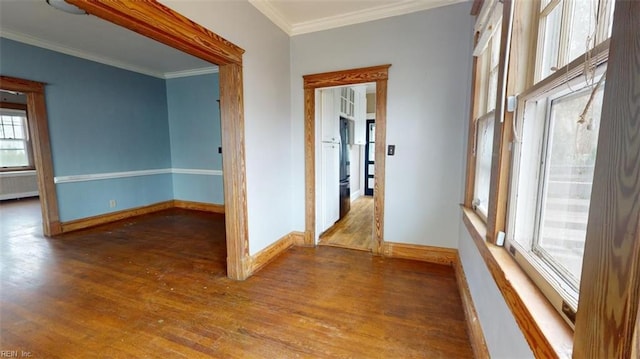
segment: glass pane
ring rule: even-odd
[[[489,81],[488,86],[489,84],[487,99],[487,113],[495,109],[496,105],[498,85],[498,68],[495,68],[490,72],[489,77]]]
[[[545,178],[538,242],[538,246],[548,253],[553,266],[562,273],[568,274],[572,282],[577,286],[580,280],[583,254],[596,153],[603,94],[603,85],[597,93],[584,121],[578,118],[583,111],[591,93],[591,89],[575,94],[571,94],[552,101],[550,117],[550,127]]]
[[[374,143],[375,141],[375,123],[371,123],[370,125],[369,123],[369,141],[370,143]]]
[[[15,139],[24,139],[23,122],[23,117],[13,116],[13,126]]]
[[[373,164],[369,164],[368,167],[368,173],[372,175],[375,173],[375,165]]]
[[[28,157],[24,141],[16,140],[0,140],[0,167],[15,167],[28,166],[29,164]]]
[[[597,2],[586,0],[573,1],[573,12],[571,17],[572,23],[569,34],[568,63],[580,56],[593,46],[595,35],[595,29],[597,9]]]
[[[374,182],[375,184],[374,178],[368,178],[368,188],[374,188]]]
[[[494,127],[494,116],[489,116],[478,122],[476,161],[476,173],[474,195],[474,204],[479,211],[486,216],[488,212],[488,204],[490,184],[493,141]]]
[[[558,51],[559,45],[562,10],[562,4],[558,4],[544,20],[544,36],[540,72],[538,80],[545,78],[553,72],[551,68],[559,66],[558,61]]]
[[[375,151],[373,146],[370,146],[369,155],[368,161],[374,162],[375,160]]]

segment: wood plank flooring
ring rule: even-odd
[[[98,357],[121,358],[295,358],[472,358],[461,302],[452,268],[421,262],[375,257],[368,253],[329,247],[292,248],[245,282],[230,281],[225,274],[224,216],[218,214],[172,209],[50,239],[29,232],[5,231],[4,218],[0,250],[0,350],[27,351],[34,358],[85,358]]]
[[[372,247],[372,242],[374,205],[373,197],[369,196],[362,196],[351,203],[351,210],[333,226],[320,236],[319,244],[360,250],[370,251]]]

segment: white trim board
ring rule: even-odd
[[[32,176],[36,175],[36,170],[25,170],[23,171],[14,171],[0,172],[0,178],[20,177],[23,176]]]
[[[37,191],[30,191],[32,192],[12,193],[8,194],[0,195],[0,200],[15,199],[27,198],[31,197],[35,197],[39,196],[39,192]]]
[[[4,29],[0,29],[0,37],[42,48],[79,58],[134,72],[162,79],[169,79],[182,77],[195,76],[204,74],[217,73],[219,70],[217,66],[213,66],[209,67],[170,72],[161,73],[141,67],[122,62],[114,59],[96,55],[90,53],[82,50],[69,47],[56,43],[10,30]]]
[[[314,32],[387,18],[440,7],[462,2],[468,0],[435,0],[431,1],[417,0],[407,0],[379,6],[360,11],[351,12],[318,19],[296,23],[291,22],[272,4],[270,0],[248,0],[252,5],[286,33],[290,36],[294,36]]]
[[[203,175],[222,176],[223,171],[219,170],[191,169],[166,168],[164,169],[156,169],[131,171],[117,172],[90,174],[63,176],[58,176],[54,177],[54,183],[58,184],[65,183],[82,182],[100,180],[105,180],[121,178],[126,178],[164,174],[182,174]]]

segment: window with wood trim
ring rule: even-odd
[[[601,43],[610,37],[614,2],[610,0],[541,0],[540,6],[537,43],[535,80],[539,81],[568,64],[580,56],[588,56],[587,50],[592,48]]]
[[[476,79],[473,118],[476,133],[473,154],[475,158],[475,174],[473,190],[473,208],[486,222],[488,215],[489,192],[491,176],[491,166],[496,103],[498,99],[498,84],[501,30],[502,26],[502,4],[497,1],[488,1],[483,7],[476,23],[475,28],[478,39],[473,54],[476,58]]]
[[[608,41],[593,49],[600,27],[610,28],[612,1],[542,1],[537,53],[538,75],[545,77],[518,96],[518,107],[514,130],[510,193],[506,234],[506,246],[511,254],[569,324],[573,325],[577,308],[585,240],[597,146],[608,50]]]
[[[10,170],[33,169],[33,161],[29,136],[26,111],[22,110],[10,109],[1,108],[0,111],[0,170],[6,171]]]

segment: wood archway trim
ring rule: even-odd
[[[219,66],[220,98],[222,136],[222,148],[225,155],[223,163],[223,175],[226,224],[227,258],[227,274],[230,279],[245,280],[251,273],[251,261],[249,252],[245,160],[244,125],[242,56],[244,50],[169,8],[155,1],[108,0],[110,1],[66,0],[91,14]]]
[[[381,254],[384,241],[384,215],[386,124],[387,90],[388,70],[391,64],[377,66],[316,74],[303,76],[305,127],[304,133],[305,139],[305,230],[304,243],[308,246],[315,246],[316,203],[315,168],[316,149],[315,130],[315,90],[320,88],[358,84],[372,82],[376,82],[376,123],[375,146],[375,161],[376,167],[374,189],[374,229],[373,233],[374,243],[372,250],[373,254]]]
[[[45,83],[38,82],[4,76],[0,76],[0,89],[24,93],[27,99],[28,127],[32,145],[33,157],[35,164],[43,221],[43,235],[51,236],[62,233],[62,229],[59,218],[56,190],[54,182],[54,176],[45,99]]]

